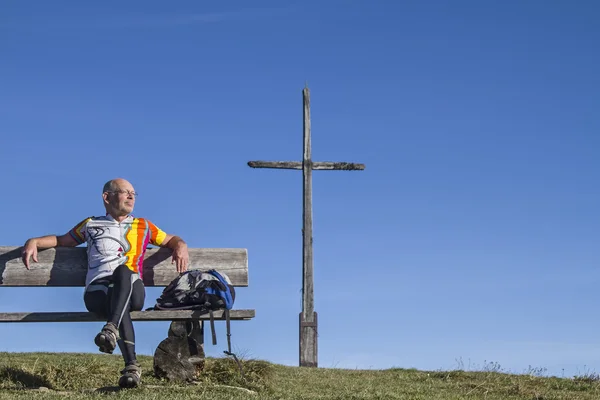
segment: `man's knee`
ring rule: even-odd
[[[99,290],[95,291],[87,292],[84,295],[84,303],[88,311],[96,314],[103,317],[108,317],[108,302],[106,293]]]

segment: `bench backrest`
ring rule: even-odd
[[[87,269],[87,255],[85,247],[60,247],[38,251],[38,263],[31,261],[29,271],[24,266],[21,257],[22,247],[0,247],[0,286],[46,286],[63,287],[84,286]],[[190,265],[187,269],[215,269],[228,275],[235,287],[248,287],[248,258],[246,249],[210,248],[189,248]],[[148,248],[145,255],[143,266],[143,281],[146,286],[166,286],[178,275],[175,265],[171,263],[171,250],[164,248]]]

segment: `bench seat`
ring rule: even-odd
[[[0,313],[0,323],[3,322],[101,322],[105,320],[95,314],[87,312],[12,312],[10,313]],[[132,321],[171,321],[192,320],[208,321],[210,318],[210,313],[200,314],[196,311],[190,310],[150,310],[146,311],[135,311],[131,312]],[[255,317],[255,310],[247,309],[241,309],[237,310],[230,310],[230,320],[248,320]],[[223,310],[213,311],[214,320],[225,320]]]

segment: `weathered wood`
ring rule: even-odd
[[[312,218],[312,174],[311,141],[310,98],[309,88],[304,88],[303,93],[303,113],[304,117],[303,128],[304,143],[303,160],[303,296],[302,319],[303,323],[313,323],[315,326],[307,325],[301,325],[300,348],[300,366],[317,367],[316,336],[313,332],[317,329],[314,317],[313,261],[313,240],[312,231],[313,227]]]
[[[0,323],[21,322],[105,322],[105,319],[93,313],[85,312],[16,312],[12,313],[0,313]],[[150,310],[148,311],[131,311],[131,317],[133,321],[170,321],[195,319],[202,320],[210,320],[209,313],[204,314],[191,310]],[[230,310],[230,320],[248,320],[255,317],[255,310],[249,309],[241,309],[237,310]],[[214,320],[225,320],[223,310],[213,312]]]
[[[303,163],[295,161],[249,161],[248,165],[253,168],[287,169],[302,170],[303,168]],[[312,170],[365,170],[365,164],[343,162],[312,162]]]
[[[84,285],[87,268],[86,247],[60,247],[38,251],[38,263],[32,262],[28,271],[24,266],[21,257],[22,247],[0,247],[0,286],[56,286],[67,287]],[[227,274],[235,286],[244,287],[248,286],[248,258],[246,249],[212,248],[189,248],[190,265],[188,269],[205,269],[214,268]],[[174,263],[172,265],[171,250],[166,248],[148,248],[144,260],[142,276],[145,286],[166,286],[178,275]]]
[[[317,312],[313,312],[310,317],[304,312],[299,313],[299,324],[300,346],[299,350],[300,352],[300,366],[311,367],[318,367],[318,325]]]
[[[154,353],[153,368],[156,376],[160,378],[165,378],[170,381],[181,382],[190,382],[197,378],[199,374],[204,368],[205,354],[203,346],[203,326],[202,322],[190,321],[176,321],[171,323],[168,333],[168,337],[160,343]]]
[[[302,310],[300,314],[299,335],[299,366],[317,367],[317,314],[314,310],[313,284],[312,217],[312,170],[365,170],[365,164],[342,162],[312,162],[311,150],[310,92],[306,86],[303,91],[303,134],[304,138],[303,149],[303,162],[289,161],[249,161],[248,166],[255,168],[291,169],[303,171],[303,291]]]

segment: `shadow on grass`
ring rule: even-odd
[[[105,386],[92,391],[95,393],[98,393],[103,394],[119,392],[119,391],[124,390],[118,386]]]
[[[7,381],[11,382],[20,387],[29,388],[33,388],[46,387],[51,388],[52,386],[50,382],[44,377],[25,371],[21,369],[10,367],[2,367],[0,370],[0,380]]]

